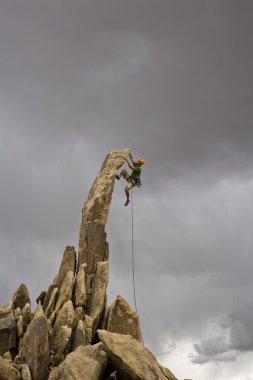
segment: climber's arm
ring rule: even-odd
[[[128,160],[126,160],[126,161],[128,165],[131,170],[134,170],[134,166],[130,164]]]
[[[132,162],[133,163],[134,163],[133,156],[130,152],[129,155],[129,156]]]

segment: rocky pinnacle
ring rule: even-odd
[[[108,249],[106,242],[105,226],[108,218],[109,211],[114,185],[116,172],[124,163],[130,152],[129,149],[110,151],[103,163],[99,173],[95,179],[93,184],[90,190],[88,198],[83,207],[82,212],[82,220],[80,230],[78,258],[78,267],[85,262],[87,265],[86,273],[89,275],[95,273],[95,266],[97,262],[107,261]]]

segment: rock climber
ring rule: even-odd
[[[130,201],[129,196],[130,198],[130,190],[135,186],[140,188],[141,184],[140,176],[142,168],[141,167],[145,162],[143,158],[139,157],[137,161],[135,162],[131,153],[130,152],[129,156],[132,162],[132,164],[131,164],[126,157],[126,161],[129,167],[132,171],[131,175],[128,173],[126,169],[123,169],[119,175],[117,173],[116,178],[118,181],[123,176],[124,178],[128,183],[125,189],[125,191],[127,199],[125,203],[125,207],[126,206],[128,205]]]

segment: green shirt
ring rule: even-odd
[[[140,177],[141,171],[141,165],[137,164],[138,163],[133,163],[134,169],[132,172],[131,176],[129,177],[133,178]]]

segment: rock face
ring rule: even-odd
[[[93,346],[79,347],[73,352],[69,354],[66,358],[56,369],[52,371],[49,377],[49,380],[67,380],[65,379],[74,380],[102,380],[104,375],[107,364],[107,355],[105,351],[103,351],[103,347],[100,343]]]
[[[22,348],[22,355],[26,361],[29,366],[31,373],[33,379],[40,380],[45,380],[48,371],[49,357],[48,325],[47,320],[42,309],[39,305],[36,310],[34,318],[30,324],[26,333],[24,337]]]
[[[119,376],[120,380],[129,380],[127,379],[136,380],[177,380],[173,374],[168,372],[165,375],[165,372],[159,364],[151,352],[141,344],[135,340],[132,336],[113,333],[103,330],[98,330],[99,339],[104,345],[104,347],[107,352],[111,362],[116,369]]]
[[[30,305],[30,299],[28,290],[25,284],[22,283],[15,293],[13,297],[13,309],[15,309],[18,307],[22,310],[26,303],[29,303]]]
[[[15,349],[17,345],[16,339],[17,327],[16,320],[13,314],[13,312],[11,308],[6,307],[3,311],[0,311],[0,355],[3,355],[5,352],[10,351]]]
[[[132,309],[124,298],[118,295],[116,301],[110,306],[108,321],[106,329],[111,332],[130,335],[132,336],[140,342],[141,342],[141,334],[139,317],[137,313]]]
[[[20,375],[19,371],[12,366],[8,361],[0,357],[0,379],[3,380],[18,380],[20,379]]]
[[[105,261],[104,258],[106,251],[106,240],[105,225],[107,221],[112,194],[114,187],[115,176],[116,172],[124,163],[130,152],[128,148],[124,150],[112,151],[107,156],[101,168],[100,172],[96,178],[89,193],[88,198],[84,205],[82,212],[82,221],[80,229],[78,260],[79,267],[83,263],[87,263],[87,274],[94,274],[95,270],[95,264],[98,262]]]
[[[0,308],[0,380],[84,380],[166,380],[176,380],[173,374],[167,369],[159,365],[154,356],[141,343],[141,333],[139,316],[120,295],[110,307],[107,303],[106,293],[109,279],[109,245],[106,239],[105,229],[117,170],[123,165],[129,153],[129,149],[124,150],[113,151],[108,154],[95,180],[82,210],[78,257],[78,265],[74,246],[66,246],[59,270],[46,291],[42,291],[36,301],[38,305],[34,315],[31,311],[30,297],[25,285],[21,284],[9,303]]]

